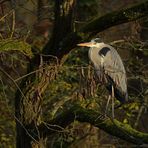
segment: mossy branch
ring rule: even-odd
[[[103,16],[99,17],[95,19],[91,22],[86,25],[86,26],[81,29],[81,32],[86,33],[84,32],[89,33],[87,32],[95,33],[100,32],[104,30],[113,26],[118,25],[124,23],[130,22],[146,16],[148,15],[148,1],[144,1],[146,2],[143,2],[139,4],[137,4],[131,7],[116,11],[114,11]]]
[[[85,122],[89,123],[94,126],[99,128],[112,135],[124,140],[132,143],[141,145],[142,144],[148,144],[148,134],[144,133],[141,132],[134,129],[129,125],[128,124],[124,124],[121,122],[115,119],[113,120],[109,118],[106,117],[106,118],[101,114],[91,109],[88,109],[84,108],[77,104],[72,104],[74,105],[68,106],[65,108],[63,110],[56,118],[49,122],[49,125],[53,125],[50,127],[50,131],[44,124],[41,124],[41,126],[39,128],[42,134],[46,136],[56,131],[58,131],[60,132],[62,128],[64,128],[74,121],[76,120],[81,122]]]

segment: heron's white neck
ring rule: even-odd
[[[89,50],[88,54],[89,58],[96,68],[97,66],[98,61],[102,63],[104,61],[99,61],[103,59],[98,58],[98,52],[105,46],[104,42],[100,42],[102,43],[97,43],[91,46],[91,48]]]

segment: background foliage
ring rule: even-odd
[[[16,3],[16,7],[6,0],[4,3],[0,4],[0,26],[1,24],[0,33],[0,114],[1,112],[0,121],[0,147],[15,147],[15,127],[14,104],[14,94],[22,78],[26,76],[26,71],[27,65],[33,55],[32,53],[40,52],[40,51],[49,38],[53,28],[53,2],[50,3],[50,25],[48,25],[49,32],[49,37],[45,37],[43,32],[39,30],[45,27],[45,26],[39,28],[37,27],[38,23],[36,1],[25,1],[21,3]],[[130,99],[135,101],[129,105],[125,106],[126,110],[119,108],[115,114],[116,118],[125,123],[130,123],[131,126],[141,131],[146,132],[148,131],[147,121],[148,95],[148,45],[147,41],[148,23],[148,19],[144,17],[144,19],[110,28],[105,31],[98,34],[97,36],[101,36],[105,42],[113,44],[114,45],[124,61],[127,73],[128,81],[128,88]],[[76,99],[80,100],[81,105],[87,108],[92,108],[101,112],[104,113],[104,107],[106,103],[103,96],[107,96],[107,91],[100,85],[96,83],[93,68],[88,61],[87,53],[88,49],[79,49],[77,48],[70,53],[65,63],[60,68],[55,80],[51,82],[51,83],[43,97],[44,97],[43,108],[43,114],[40,120],[44,123],[44,119],[50,119],[59,114],[64,102],[71,102]],[[131,145],[126,142],[109,135],[87,123],[80,123],[77,121],[70,125],[61,133],[60,132],[51,136],[48,142],[53,147],[98,147],[113,146],[117,147],[121,145],[126,147]],[[75,27],[78,28],[99,15],[102,15],[113,10],[121,9],[122,7],[126,7],[139,1],[134,0],[130,1],[116,1],[118,0],[110,1],[82,0],[77,2]],[[30,47],[38,47],[39,51],[35,51]],[[24,16],[23,19],[19,16],[18,12]],[[116,43],[111,41],[120,41]]]

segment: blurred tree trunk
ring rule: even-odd
[[[38,20],[39,22],[45,19],[49,19],[50,17],[49,8],[49,4],[50,0],[38,0],[37,4],[38,2],[38,9],[37,14]]]
[[[49,58],[47,62],[51,64],[47,65],[46,64],[47,69],[42,69],[43,67],[43,63],[42,58],[38,55],[36,55],[30,62],[28,66],[28,74],[32,71],[36,71],[35,74],[31,75],[27,77],[21,82],[20,89],[17,90],[15,100],[16,123],[16,130],[17,134],[16,141],[16,147],[18,148],[45,147],[46,143],[46,137],[43,138],[40,134],[37,127],[40,125],[41,107],[42,101],[42,95],[43,93],[50,81],[52,81],[55,77],[57,69],[56,63],[53,62],[51,63]],[[75,0],[58,0],[56,1],[55,2],[55,20],[53,34],[51,40],[47,46],[45,50],[46,55],[56,55],[58,59],[60,55],[56,54],[60,51],[60,42],[68,33],[73,32],[73,12],[75,4]],[[49,67],[52,63],[52,68]]]
[[[55,3],[55,21],[53,30],[53,34],[51,38],[51,39],[45,47],[43,52],[46,54],[57,56],[58,58],[62,58],[64,56],[61,53],[61,48],[63,39],[67,37],[67,35],[73,32],[74,30],[74,16],[75,0],[64,0],[64,2],[61,0],[57,0]]]

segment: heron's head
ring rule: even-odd
[[[94,39],[93,39],[89,42],[81,43],[77,44],[78,46],[85,47],[96,47],[100,46],[101,42],[102,44],[103,42],[100,38],[96,38]]]

